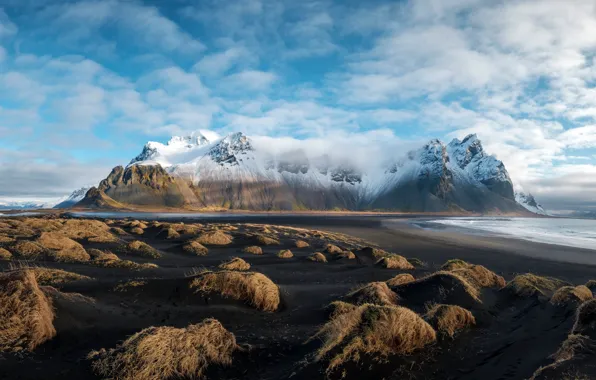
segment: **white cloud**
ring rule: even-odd
[[[222,79],[219,83],[218,90],[221,90],[229,92],[238,92],[253,91],[266,92],[278,78],[275,73],[256,70],[245,70],[228,76]]]
[[[225,73],[236,65],[244,66],[250,64],[255,64],[258,62],[258,58],[253,55],[245,48],[241,46],[233,46],[221,52],[207,55],[193,66],[193,70],[197,72],[200,75],[218,76]]]
[[[570,148],[587,148],[596,147],[596,125],[588,125],[580,127],[569,129],[559,135],[559,139]]]
[[[127,43],[132,43],[147,49],[157,49],[167,52],[176,52],[184,54],[196,54],[204,50],[204,45],[199,41],[183,30],[175,23],[161,14],[157,8],[136,3],[113,0],[96,0],[52,5],[45,8],[37,14],[36,20],[40,25],[44,25],[42,34],[55,34],[64,45],[84,45],[96,51],[111,53],[117,48],[113,40],[108,40],[103,33],[106,28],[115,28],[118,33],[123,35]]]

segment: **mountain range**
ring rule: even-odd
[[[511,178],[502,162],[485,152],[478,137],[472,134],[462,140],[456,139],[446,144],[436,139],[431,140],[417,149],[405,151],[398,149],[376,161],[359,162],[357,158],[351,159],[348,148],[317,154],[304,147],[295,147],[279,150],[239,132],[220,137],[211,132],[199,131],[187,136],[175,136],[166,144],[150,141],[127,166],[118,166],[95,188],[90,189],[76,206],[106,208],[128,207],[215,208],[252,210],[376,210],[422,212],[530,212],[540,213],[544,211],[530,194],[516,193]]]

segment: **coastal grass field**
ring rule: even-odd
[[[368,379],[588,379],[596,376],[593,360],[596,332],[595,269],[592,251],[508,239],[417,229],[376,216],[258,216],[221,220],[81,219],[51,212],[40,216],[0,218],[0,378],[43,379],[165,379],[194,378],[229,379]],[[552,258],[582,258],[564,261]]]

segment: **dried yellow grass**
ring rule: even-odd
[[[276,255],[278,256],[276,257],[287,259],[287,258],[291,258],[294,256],[292,252],[290,250],[286,249],[282,250],[280,250]]]
[[[340,251],[342,252],[334,253],[332,255],[334,259],[341,259],[343,258],[351,260],[356,259],[356,257],[354,253],[350,251]]]
[[[344,250],[337,246],[332,244],[327,244],[325,247],[324,252],[331,254],[338,254],[343,252]]]
[[[504,290],[521,297],[528,297],[536,295],[549,297],[554,291],[561,287],[569,284],[555,278],[538,276],[530,273],[519,275],[507,284]]]
[[[470,264],[463,260],[459,259],[450,259],[445,263],[441,266],[441,270],[448,271],[450,271],[458,269],[463,269],[467,268]]]
[[[398,269],[407,270],[414,269],[413,265],[409,263],[405,257],[395,254],[390,254],[382,258],[377,261],[377,265],[379,265],[385,268],[392,269]]]
[[[136,240],[138,241],[133,241],[127,244],[127,252],[134,254],[137,254],[144,257],[155,258],[159,258],[162,256],[161,253],[154,248],[147,244],[143,242]]]
[[[589,288],[583,285],[577,286],[564,286],[558,289],[553,295],[550,300],[551,303],[555,305],[564,305],[573,303],[578,304],[591,300],[593,297],[592,293]]]
[[[24,225],[39,231],[42,232],[46,232],[55,231],[61,229],[63,225],[63,220],[59,219],[34,218],[25,218],[22,222]]]
[[[82,245],[58,232],[43,232],[36,242],[48,249],[47,254],[52,260],[60,262],[85,262],[90,260],[90,256],[85,250]]]
[[[157,235],[158,238],[169,239],[176,239],[180,238],[180,234],[173,228],[171,227],[169,228],[165,228],[160,231]]]
[[[305,248],[310,246],[311,245],[307,242],[302,240],[296,240],[294,243],[297,248]]]
[[[83,219],[70,219],[65,221],[59,232],[70,238],[78,240],[86,239],[90,242],[103,243],[118,242],[118,239],[110,233],[110,227],[106,224],[100,221]]]
[[[326,308],[330,312],[329,316],[329,320],[334,318],[340,314],[344,314],[352,311],[359,307],[358,306],[347,302],[341,301],[332,301]]]
[[[463,291],[475,301],[482,304],[480,297],[480,291],[477,287],[473,285],[466,279],[460,275],[454,272],[446,271],[438,271],[415,281],[417,283],[429,283],[441,277],[446,276],[453,282],[449,290],[456,290],[456,286],[460,286]]]
[[[390,253],[384,250],[378,248],[370,247],[364,247],[358,252],[365,255],[368,255],[377,260],[387,256],[391,255]]]
[[[210,232],[206,232],[202,234],[195,240],[201,244],[206,245],[226,245],[231,244],[233,240],[231,236],[227,234],[220,231],[214,231]]]
[[[498,275],[481,265],[477,265],[471,264],[459,259],[453,259],[446,262],[441,268],[442,270],[451,272],[459,275],[467,280],[471,284],[479,288],[495,288],[500,289],[505,287],[506,283],[503,277]]]
[[[406,308],[392,305],[383,306],[368,304],[364,304],[350,311],[335,314],[309,341],[317,338],[323,340],[323,344],[316,354],[316,360],[319,361],[331,355],[327,368],[328,374],[349,361],[358,362],[366,356],[373,360],[379,361],[392,355],[406,355],[436,341],[436,333],[432,327],[414,312]]]
[[[82,275],[76,273],[63,270],[50,268],[40,267],[30,267],[29,270],[33,272],[37,281],[39,285],[59,286],[70,282],[84,280],[91,280],[91,277],[86,276]]]
[[[125,292],[132,288],[141,287],[147,284],[149,282],[142,280],[130,280],[118,284],[114,287],[114,291],[117,292]]]
[[[263,274],[255,272],[247,272],[227,271],[211,272],[207,271],[200,274],[193,279],[190,284],[190,288],[201,294],[217,293],[225,297],[243,301],[258,309],[265,311],[274,311],[278,309],[280,301],[280,294],[278,286]]]
[[[54,313],[51,302],[40,289],[33,272],[28,270],[17,270],[0,274],[0,352],[15,352],[23,350],[31,351],[41,344],[55,336],[56,332],[53,325]]]
[[[122,236],[127,235],[127,232],[122,229],[123,228],[117,227],[112,227],[111,229],[110,227],[110,232],[114,233],[114,234]]]
[[[232,354],[239,348],[234,335],[225,329],[220,322],[214,319],[206,319],[199,323],[184,328],[164,327],[149,327],[133,335],[115,348],[107,350],[93,351],[88,355],[88,359],[92,360],[92,368],[96,374],[103,377],[124,380],[158,380],[180,378],[203,378],[205,370],[211,365],[229,366],[232,362]]]
[[[226,270],[230,270],[245,271],[250,269],[251,265],[241,258],[237,257],[234,257],[230,260],[222,263],[217,267],[220,269]]]
[[[415,279],[412,275],[407,273],[402,273],[404,274],[399,274],[392,278],[386,281],[387,285],[390,287],[398,286],[404,284],[414,281],[415,281]]]
[[[319,262],[326,263],[327,261],[325,255],[319,252],[314,252],[313,254],[309,255],[307,259],[314,262]]]
[[[10,247],[11,252],[18,258],[21,258],[29,260],[37,260],[42,258],[46,251],[46,249],[40,245],[34,242],[25,240],[21,240],[16,242],[15,244]]]
[[[46,296],[51,299],[53,304],[59,308],[67,304],[78,304],[82,303],[89,304],[94,304],[96,300],[91,297],[85,296],[79,293],[67,292],[62,292],[52,286],[43,286],[41,289]]]
[[[131,233],[138,235],[143,235],[145,231],[141,228],[137,227],[135,227],[131,229]]]
[[[148,227],[147,224],[144,223],[140,221],[136,220],[133,221],[128,223],[128,227],[134,228],[138,228],[145,229]]]
[[[243,248],[242,252],[247,253],[258,255],[262,255],[263,253],[263,251],[261,247],[257,246],[248,246]]]
[[[257,242],[262,245],[279,245],[281,244],[279,240],[262,235],[258,234],[256,237]]]
[[[415,267],[425,267],[426,265],[426,263],[421,260],[417,258],[407,258],[408,261]]]
[[[157,265],[150,263],[144,263],[140,264],[132,261],[126,260],[122,260],[115,254],[110,251],[103,251],[96,249],[88,249],[87,251],[90,255],[92,259],[91,263],[95,266],[106,268],[120,268],[134,270],[153,269],[158,267]]]
[[[0,259],[5,260],[10,260],[12,259],[12,255],[7,249],[1,248],[0,249]]]
[[[87,251],[93,261],[115,260],[120,260],[118,256],[110,251],[103,251],[98,249],[90,248]]]
[[[183,251],[199,256],[204,256],[208,254],[208,249],[200,243],[196,241],[189,241],[189,242],[182,246]]]
[[[397,294],[392,291],[385,282],[372,282],[354,290],[347,294],[344,298],[345,301],[357,305],[367,304],[386,305],[396,305],[398,300]]]
[[[12,237],[7,236],[3,235],[0,235],[0,244],[8,244],[13,243],[17,240]]]
[[[553,360],[553,363],[537,369],[529,380],[546,379],[581,380],[588,380],[593,378],[583,374],[577,370],[572,373],[564,368],[558,368],[561,366],[565,366],[568,361],[567,369],[574,367],[578,369],[584,367],[585,363],[580,362],[573,366],[575,359],[582,359],[586,361],[596,353],[596,343],[589,336],[574,334],[570,334],[555,353],[549,357]]]
[[[428,310],[424,317],[427,322],[434,327],[437,332],[453,337],[456,332],[469,326],[475,325],[476,321],[471,312],[457,305],[436,304]]]

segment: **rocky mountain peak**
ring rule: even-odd
[[[250,139],[240,132],[230,134],[224,138],[209,150],[209,155],[213,161],[222,165],[238,165],[238,160],[243,156],[245,156],[254,150]]]
[[[460,168],[464,168],[473,160],[483,158],[485,155],[482,145],[476,134],[470,134],[461,141],[458,139],[454,139],[449,143],[448,147],[451,156]]]
[[[515,191],[515,198],[516,202],[522,205],[523,207],[532,212],[543,215],[547,215],[548,214],[541,204],[539,204],[531,193],[526,193],[521,190]]]

